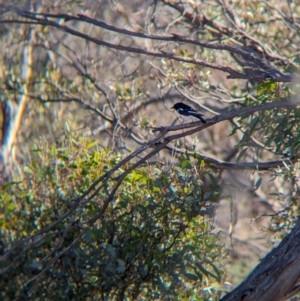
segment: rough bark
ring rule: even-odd
[[[235,301],[239,300],[244,301],[281,301],[286,300],[299,292],[299,287],[298,283],[300,279],[300,220],[299,218],[291,233],[286,236],[279,245],[270,252],[251,273],[246,280],[231,292],[221,299],[221,301]]]

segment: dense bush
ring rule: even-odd
[[[221,245],[217,241],[217,236],[211,234],[209,219],[213,204],[219,195],[219,189],[214,174],[207,170],[202,162],[184,154],[181,161],[172,165],[160,163],[142,166],[128,174],[103,215],[99,215],[104,205],[104,201],[114,185],[114,181],[108,182],[94,192],[93,196],[76,203],[76,197],[88,189],[92,182],[112,167],[120,160],[121,156],[106,149],[98,150],[96,143],[88,143],[81,139],[75,141],[75,137],[70,137],[68,142],[47,148],[41,145],[30,153],[30,164],[24,167],[24,172],[19,181],[10,183],[1,188],[1,232],[2,254],[10,250],[5,260],[1,260],[1,269],[9,268],[1,277],[0,288],[3,299],[66,300],[94,300],[147,299],[184,300],[192,297],[201,300],[207,300],[213,296],[220,296],[216,290],[223,277],[220,266],[223,253]],[[210,180],[203,184],[205,177]]]

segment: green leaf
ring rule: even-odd
[[[53,155],[57,154],[56,153],[56,147],[53,145],[50,150],[50,154]]]
[[[210,276],[216,279],[220,278],[219,277],[203,267],[200,263],[196,262],[195,265],[206,277],[209,277]],[[196,272],[196,269],[195,270]]]
[[[237,160],[237,164],[239,162],[241,158],[245,155],[248,149],[249,148],[244,148],[240,153],[238,156],[236,162]]]
[[[185,201],[188,203],[193,201],[194,199],[194,197],[193,196],[189,196],[185,198]]]
[[[250,127],[249,136],[251,136],[254,130],[260,119],[260,118],[261,117],[257,116],[251,120]]]
[[[17,182],[11,182],[2,186],[1,189],[3,191],[5,191],[12,187],[12,186],[22,183],[21,181]]]
[[[262,178],[260,177],[259,177],[255,184],[254,190],[257,190],[260,186],[262,182]]]
[[[24,172],[29,174],[33,174],[33,172],[28,166],[24,166],[23,170]]]
[[[191,164],[189,159],[185,159],[183,160],[182,160],[181,164],[181,168],[184,169],[190,169],[191,168]]]
[[[96,145],[98,143],[96,142],[92,142],[87,145],[87,149],[89,149]]]
[[[197,281],[198,279],[198,277],[196,275],[186,272],[182,274],[184,275],[184,276],[193,281]]]
[[[274,94],[276,92],[277,84],[278,83],[271,81],[269,81],[262,84],[257,87],[257,92],[259,96],[261,96],[267,94]]]
[[[288,164],[284,161],[282,161],[283,164],[289,172],[291,171],[291,167],[287,165]]]

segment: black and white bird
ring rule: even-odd
[[[177,103],[170,109],[175,109],[179,116],[181,118],[185,121],[198,119],[196,120],[201,120],[202,123],[206,123],[206,120],[201,116],[204,116],[193,109],[193,108],[181,102]]]

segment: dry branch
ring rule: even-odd
[[[230,74],[226,77],[230,79],[265,80],[272,80],[276,82],[287,82],[300,81],[300,77],[292,74],[284,74],[274,67],[266,63],[264,59],[257,57],[250,52],[237,47],[212,43],[205,43],[174,34],[170,36],[164,36],[150,35],[131,31],[118,28],[88,17],[83,15],[73,16],[65,14],[41,14],[33,13],[29,11],[25,11],[13,6],[1,5],[2,13],[13,12],[19,16],[33,21],[28,21],[20,19],[13,19],[1,20],[0,23],[5,24],[13,23],[37,25],[49,26],[54,27],[60,30],[83,39],[108,48],[113,49],[152,56],[153,57],[165,58],[175,60],[181,62],[189,63],[221,71]],[[204,60],[179,56],[169,52],[161,51],[150,51],[140,48],[113,44],[83,33],[65,25],[61,25],[59,21],[54,21],[48,19],[64,19],[66,22],[72,20],[86,22],[103,28],[108,30],[127,35],[148,39],[164,41],[179,42],[183,42],[210,49],[221,50],[225,50],[240,55],[246,60],[253,62],[257,67],[251,72],[243,73],[228,66],[222,66],[214,63],[210,63]],[[250,39],[252,37],[246,36]]]

